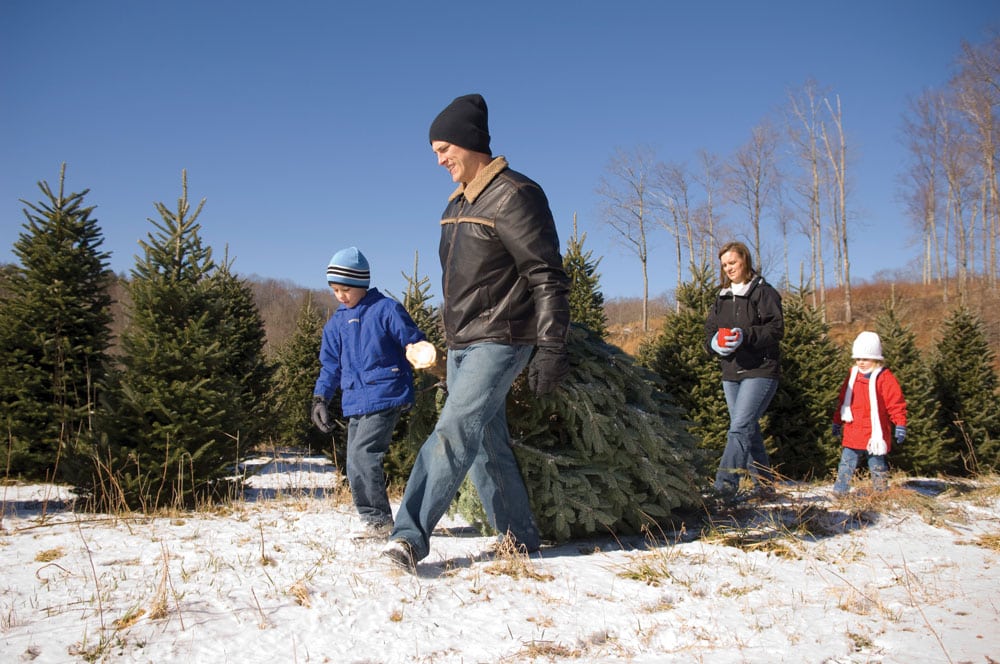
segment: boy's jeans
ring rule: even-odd
[[[770,461],[764,445],[759,422],[778,388],[777,378],[745,378],[740,381],[723,381],[723,387],[730,416],[730,426],[727,436],[727,443],[721,459],[715,482],[715,490],[734,494],[738,488],[741,475],[749,471],[755,482],[758,477],[765,480],[771,480]]]
[[[838,467],[837,479],[834,485],[834,491],[839,494],[848,494],[850,481],[859,463],[863,458],[867,457],[869,471],[870,471],[874,487],[878,491],[884,491],[888,485],[888,467],[886,455],[869,455],[866,450],[860,450],[847,447],[843,447],[841,458]]]
[[[509,533],[530,552],[538,548],[541,540],[531,512],[525,485],[511,447],[506,415],[506,396],[514,380],[526,365],[531,355],[532,346],[479,343],[463,349],[450,350],[447,359],[448,396],[435,428],[419,451],[405,490],[390,540],[404,540],[411,546],[416,561],[429,554],[429,539],[434,528],[453,500],[467,472],[478,493],[490,524],[502,535]]]
[[[346,472],[356,509],[364,522],[373,526],[379,526],[392,522],[392,513],[387,494],[383,465],[384,456],[388,451],[394,429],[405,407],[399,406],[369,414],[351,417],[348,426]]]

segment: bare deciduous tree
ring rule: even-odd
[[[992,288],[997,285],[997,236],[1000,231],[1000,189],[997,166],[1000,124],[997,110],[1000,105],[1000,34],[981,46],[963,44],[962,54],[957,60],[957,72],[944,91],[927,91],[913,103],[904,119],[904,129],[911,155],[911,162],[904,185],[908,209],[921,226],[924,239],[924,279],[932,271],[941,282],[944,299],[948,300],[950,279],[955,278],[961,303],[966,303],[970,277],[977,272],[977,260],[981,261],[981,273]],[[949,267],[954,258],[955,272]]]
[[[693,178],[701,187],[705,195],[704,203],[696,208],[694,215],[698,230],[699,244],[696,257],[692,257],[692,262],[698,267],[714,260],[717,246],[722,246],[717,235],[718,229],[716,205],[724,186],[724,166],[717,155],[701,150],[698,154],[700,169]]]
[[[779,187],[776,193],[775,213],[777,225],[782,238],[782,261],[785,287],[791,287],[790,256],[790,230],[795,221],[795,214],[791,207],[785,203],[785,194],[783,188]],[[823,318],[825,322],[825,310]]]
[[[648,332],[649,302],[648,262],[649,256],[649,234],[656,226],[655,202],[651,191],[654,168],[654,155],[649,147],[638,147],[629,152],[619,148],[606,166],[606,175],[602,178],[597,193],[604,198],[603,222],[615,232],[621,243],[639,259],[643,281],[642,300],[642,320],[643,332]]]
[[[960,71],[953,81],[958,109],[964,114],[971,126],[973,143],[978,157],[980,185],[979,216],[982,226],[981,256],[983,264],[983,272],[992,287],[997,284],[997,234],[1000,223],[1000,194],[997,177],[998,124],[997,111],[1000,106],[1000,35],[996,35],[983,46],[974,46],[964,43],[959,61]]]
[[[934,278],[942,282],[945,302],[947,298],[946,270],[942,266],[943,258],[938,236],[938,222],[939,176],[941,164],[940,145],[941,124],[938,119],[943,107],[941,94],[926,90],[922,95],[911,102],[909,112],[904,118],[903,130],[910,156],[910,163],[904,178],[904,194],[908,209],[921,232],[922,244],[922,281],[927,286]]]
[[[946,224],[950,224],[954,231],[954,244],[957,275],[957,285],[960,302],[964,304],[967,296],[970,246],[969,238],[972,225],[968,210],[975,198],[976,185],[974,149],[970,134],[963,128],[962,118],[955,110],[954,100],[949,111],[942,113],[939,117],[941,143],[942,171],[947,187]],[[948,234],[946,229],[945,239]]]
[[[840,249],[843,280],[845,322],[850,323],[853,319],[851,299],[850,265],[848,244],[847,209],[847,147],[840,99],[838,94],[833,105],[828,98],[823,99],[836,133],[832,140],[825,124],[820,124],[823,143],[836,187],[833,199],[835,208],[835,233]]]
[[[819,99],[820,92],[815,81],[808,81],[799,92],[789,94],[790,108],[789,135],[800,175],[797,191],[805,203],[806,217],[803,230],[809,240],[810,250],[810,280],[813,285],[812,294],[812,304],[823,312],[824,321],[826,310],[825,269],[823,252],[822,191],[827,186],[824,176],[823,159],[819,144],[822,123]]]
[[[656,196],[667,213],[666,217],[661,217],[661,224],[674,237],[676,268],[676,282],[679,286],[683,281],[683,249],[686,245],[690,265],[695,254],[694,239],[695,234],[692,220],[690,198],[690,185],[687,172],[683,165],[677,164],[661,165],[656,168]],[[679,299],[676,304],[677,310],[681,310]]]
[[[737,151],[729,170],[729,191],[733,201],[746,210],[751,231],[751,246],[757,265],[761,266],[763,262],[763,250],[761,238],[761,230],[764,210],[772,203],[772,197],[779,181],[779,172],[777,167],[776,152],[779,141],[778,133],[770,122],[766,120],[753,128],[750,141]]]

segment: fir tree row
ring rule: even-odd
[[[919,352],[914,331],[901,323],[892,305],[887,303],[875,322],[875,330],[882,338],[886,364],[897,375],[908,404],[908,434],[905,443],[894,449],[889,462],[906,473],[956,475],[991,472],[1000,467],[1000,417],[994,356],[981,320],[965,308],[958,307],[942,322],[936,346],[927,353]],[[836,346],[830,339],[828,326],[800,292],[783,295],[785,334],[782,344],[782,375],[778,390],[762,422],[767,450],[779,474],[795,479],[822,478],[834,471],[841,447],[829,431],[838,391],[851,366],[849,349]],[[684,407],[699,445],[717,459],[725,446],[728,418],[716,360],[703,350],[703,322],[717,291],[708,266],[693,270],[694,279],[678,288],[678,311],[668,316],[659,335],[641,347],[637,359],[663,377],[667,390]]]
[[[7,477],[69,482],[88,492],[99,506],[147,508],[193,505],[239,488],[228,480],[241,456],[262,444],[320,451],[343,460],[344,427],[325,437],[311,427],[308,416],[325,308],[307,299],[302,305],[294,335],[268,360],[264,352],[264,327],[248,284],[235,274],[227,258],[218,263],[201,239],[199,219],[205,200],[191,209],[185,174],[176,207],[154,204],[158,215],[125,284],[125,326],[112,353],[110,284],[114,281],[98,224],[82,193],[64,193],[64,168],[56,191],[41,182],[42,202],[26,203],[24,227],[13,249],[20,262],[0,272],[0,416],[7,432]],[[572,284],[570,349],[573,371],[564,388],[548,398],[537,399],[518,381],[509,398],[509,420],[517,454],[543,534],[556,540],[607,532],[630,533],[670,520],[673,511],[697,504],[725,442],[728,419],[716,363],[703,349],[702,326],[716,289],[707,265],[677,290],[678,310],[667,317],[661,332],[632,358],[604,341],[606,327],[597,261],[574,231],[563,260]],[[909,436],[890,461],[908,472],[957,474],[989,471],[1000,465],[1000,415],[993,355],[981,322],[967,310],[957,308],[943,324],[937,348],[926,356],[917,351],[913,334],[888,307],[876,322],[888,364],[898,376],[910,405]],[[793,478],[823,477],[831,472],[840,449],[828,430],[837,391],[850,365],[847,350],[832,343],[822,317],[799,294],[786,293],[782,380],[764,422],[767,446],[778,472]],[[448,389],[438,376],[417,372],[418,403],[400,422],[386,466],[390,482],[404,483],[416,451],[433,426]],[[402,302],[429,339],[444,350],[428,279],[419,277],[417,263]],[[468,516],[476,516],[475,495],[465,486],[458,504]]]

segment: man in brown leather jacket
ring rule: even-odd
[[[506,417],[506,396],[516,376],[527,366],[529,385],[538,395],[553,391],[570,371],[565,342],[569,323],[568,280],[562,264],[557,233],[545,194],[538,184],[508,167],[505,157],[491,155],[487,104],[478,93],[458,97],[433,120],[428,137],[439,164],[447,169],[458,186],[451,195],[441,219],[440,257],[443,274],[443,319],[448,350],[447,369],[448,396],[438,422],[418,454],[384,556],[397,565],[415,572],[416,561],[428,556],[430,534],[451,503],[467,472],[475,485],[491,526],[529,553],[541,545],[524,484],[511,447]]]

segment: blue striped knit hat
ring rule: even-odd
[[[355,247],[350,247],[337,252],[331,259],[326,272],[327,282],[362,288],[368,288],[370,283],[369,263],[363,254]]]

